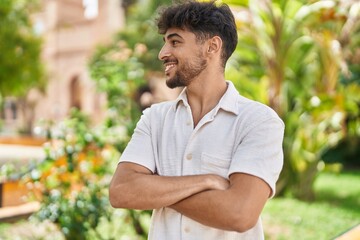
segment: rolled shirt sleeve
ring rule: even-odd
[[[154,173],[156,168],[151,136],[150,113],[150,109],[146,109],[141,117],[127,146],[120,158],[119,163],[124,162],[129,162],[138,164],[143,166],[147,168]]]
[[[283,151],[282,146],[284,131],[284,123],[277,117],[272,117],[272,118],[256,123],[249,129],[236,149],[229,169],[228,176],[234,173],[246,173],[260,178],[266,182],[270,187],[272,191],[271,197],[275,196],[275,186],[283,165]]]

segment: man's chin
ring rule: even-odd
[[[170,78],[166,79],[166,84],[169,88],[173,89],[178,87],[182,87],[180,83],[181,82],[175,81],[177,80],[173,78]]]
[[[169,80],[166,80],[166,85],[171,89],[175,89],[173,88],[179,87],[177,83],[173,81]]]

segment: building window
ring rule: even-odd
[[[98,0],[83,0],[84,12],[84,17],[87,19],[93,19],[97,17],[98,15]]]
[[[80,82],[78,77],[74,77],[71,81],[70,86],[70,108],[76,108],[80,110],[81,110],[81,102],[82,94],[81,89]]]

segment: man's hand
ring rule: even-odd
[[[230,183],[229,180],[217,175],[211,174],[209,174],[209,179],[211,183],[212,188],[210,189],[215,190],[225,190],[229,188],[230,187]]]

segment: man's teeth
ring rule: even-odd
[[[166,71],[170,70],[171,68],[175,66],[175,64],[168,64],[170,65],[166,65],[165,70]]]

